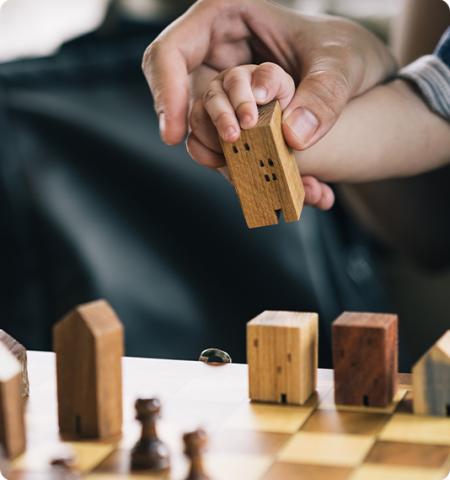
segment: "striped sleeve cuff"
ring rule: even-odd
[[[450,120],[450,69],[444,62],[434,55],[426,55],[418,59],[400,70],[398,77],[411,81],[418,87],[429,106],[434,112],[449,120]]]

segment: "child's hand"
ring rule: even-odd
[[[218,168],[225,165],[225,161],[220,144],[218,134],[224,141],[233,142],[239,138],[241,129],[249,129],[256,125],[258,117],[257,105],[267,104],[275,98],[279,101],[282,110],[288,105],[295,93],[295,87],[293,79],[278,65],[271,63],[264,63],[260,65],[247,65],[235,67],[224,71],[211,81],[201,99],[194,101],[189,120],[191,131],[187,140],[187,149],[192,158],[203,165],[212,168]],[[334,194],[329,186],[310,176],[303,176],[303,181],[305,192],[305,203],[324,209],[330,209],[334,202]],[[283,125],[283,133],[288,143],[292,134],[288,126]]]

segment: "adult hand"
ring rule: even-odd
[[[278,64],[292,76],[297,86],[296,92],[283,114],[283,130],[287,142],[293,149],[302,150],[318,141],[333,125],[349,99],[362,93],[391,74],[395,68],[395,63],[389,52],[375,36],[356,24],[340,18],[327,16],[314,17],[300,14],[264,0],[199,0],[181,17],[165,29],[147,49],[143,59],[143,69],[153,95],[156,109],[159,116],[162,139],[169,144],[180,143],[186,135],[188,110],[192,97],[190,76],[206,68],[216,73],[238,65],[270,61]],[[262,81],[258,86],[260,99],[271,88]],[[235,123],[238,129],[243,126]]]

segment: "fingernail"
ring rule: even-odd
[[[256,101],[260,101],[261,102],[263,101],[267,98],[268,94],[268,90],[262,87],[254,87],[253,90],[253,94]]]
[[[238,132],[236,128],[232,126],[230,126],[226,128],[224,132],[224,137],[223,137],[225,141],[232,141],[235,137]]]
[[[158,116],[159,120],[159,128],[161,136],[164,136],[166,125],[165,116],[164,112],[160,112]]]
[[[247,114],[248,115],[244,115],[240,123],[243,128],[244,128],[247,126],[251,125],[253,120],[252,116]]]
[[[299,141],[301,145],[307,145],[316,131],[319,125],[319,121],[313,113],[306,109],[302,107],[298,107],[286,118],[285,122],[290,128]]]

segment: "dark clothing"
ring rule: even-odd
[[[100,297],[108,299],[126,326],[127,355],[195,359],[203,348],[216,346],[230,352],[235,361],[245,361],[245,322],[266,309],[318,311],[321,319],[321,366],[330,366],[330,323],[343,309],[382,311],[387,309],[365,239],[337,207],[327,213],[305,207],[301,222],[253,230],[247,229],[234,190],[219,174],[196,165],[186,154],[184,147],[165,147],[160,140],[150,94],[140,68],[143,49],[160,30],[159,26],[123,23],[114,33],[95,32],[66,44],[52,57],[0,64],[0,242],[2,263],[1,326],[33,349],[50,349],[50,325],[76,304]]]

